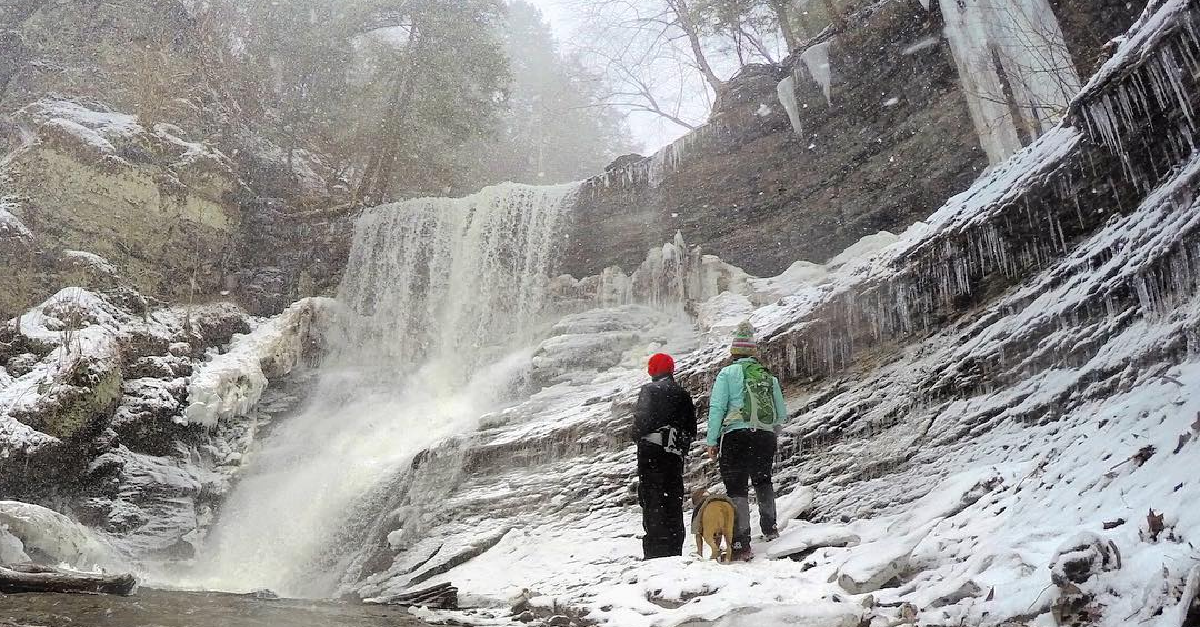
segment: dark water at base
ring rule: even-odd
[[[239,595],[167,591],[142,589],[132,597],[62,594],[34,594],[0,595],[0,627],[241,627],[426,627],[426,623],[411,617],[404,608],[291,599],[265,600]]]

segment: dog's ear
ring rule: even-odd
[[[707,489],[701,488],[700,489],[694,490],[691,495],[691,499],[693,506],[698,506],[708,495]]]

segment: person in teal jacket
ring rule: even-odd
[[[734,503],[737,515],[733,546],[733,559],[748,561],[751,557],[750,540],[749,484],[753,485],[759,508],[761,530],[767,541],[778,537],[776,508],[772,474],[778,431],[787,417],[787,410],[779,381],[758,360],[753,328],[747,321],[738,327],[730,351],[737,361],[721,370],[714,381],[710,396],[707,443],[710,456],[718,460],[722,479],[728,496]]]

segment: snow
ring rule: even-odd
[[[9,533],[7,524],[0,527],[0,564],[15,564],[24,563],[30,561],[29,557],[24,551],[24,546],[20,539]]]
[[[1175,29],[1181,27],[1186,13],[1189,9],[1189,0],[1150,0],[1142,14],[1126,35],[1117,39],[1117,48],[1115,52],[1090,79],[1081,92],[1086,95],[1095,93],[1121,73],[1129,68],[1145,62],[1156,52],[1157,44]]]
[[[1072,104],[1072,109],[1080,112],[1090,134],[1111,148],[1121,158],[1125,175],[1146,189],[1150,189],[1160,173],[1143,171],[1142,167],[1131,160],[1126,145],[1135,146],[1151,138],[1151,153],[1163,153],[1171,161],[1179,161],[1196,148],[1193,137],[1197,124],[1197,115],[1190,100],[1194,85],[1187,84],[1187,78],[1200,71],[1200,39],[1197,35],[1199,25],[1187,2],[1176,0],[1160,0],[1148,4],[1143,14],[1126,36],[1118,40],[1116,51],[1091,80]],[[1171,122],[1164,128],[1149,128],[1144,122],[1157,116],[1157,110],[1172,111]]]
[[[902,52],[903,55],[908,56],[935,46],[940,44],[942,38],[930,35],[906,47]],[[923,0],[926,5],[926,10],[928,10],[928,0]]]
[[[773,625],[803,627],[859,627],[863,611],[849,608],[843,603],[826,603],[769,607],[763,609],[753,608],[728,615],[716,623],[716,627],[759,627],[763,625]]]
[[[307,298],[296,302],[281,314],[261,324],[249,334],[235,337],[228,351],[215,357],[195,369],[188,387],[189,404],[184,413],[188,422],[212,428],[220,421],[244,414],[256,405],[267,387],[269,377],[287,374],[298,365],[308,342],[313,317],[323,308],[331,307],[331,302],[322,298]]]
[[[0,501],[0,553],[6,546],[13,556],[20,552],[30,556],[36,553],[55,564],[64,564],[72,568],[87,570],[98,566],[108,568],[120,567],[122,561],[112,548],[98,538],[84,526],[55,511],[36,505],[12,501]]]
[[[62,374],[69,372],[85,359],[91,360],[105,370],[118,367],[120,353],[116,336],[119,312],[95,294],[78,288],[65,288],[33,309],[9,322],[27,339],[45,345],[45,354],[41,356],[29,354],[26,358],[30,371],[18,377],[0,376],[0,454],[10,455],[14,452],[30,453],[59,441],[55,437],[34,430],[16,419],[16,415],[37,415],[52,403],[57,394],[70,394],[73,388]]]
[[[103,155],[115,156],[119,153],[113,142],[122,143],[145,133],[145,129],[137,123],[136,116],[114,112],[100,108],[92,109],[71,101],[44,100],[28,106],[18,115],[26,117],[45,128],[53,129],[73,138]]]
[[[71,260],[88,267],[97,272],[106,276],[115,277],[119,275],[117,269],[105,258],[90,252],[70,250],[64,250],[61,254],[64,259]]]
[[[107,158],[121,162],[124,147],[131,145],[147,146],[174,159],[172,167],[181,167],[200,162],[216,162],[228,168],[228,160],[220,151],[205,144],[184,139],[184,130],[171,124],[159,123],[148,129],[139,123],[137,116],[113,111],[100,104],[85,105],[67,100],[44,99],[29,105],[16,114],[17,119],[28,122],[27,126],[32,126],[71,138]],[[36,136],[32,129],[26,128],[22,130],[32,136]]]
[[[766,554],[769,558],[775,559],[784,558],[804,553],[810,550],[825,547],[843,547],[861,544],[861,538],[852,532],[844,524],[806,524],[797,529],[789,529],[787,533],[776,541],[771,543]]]
[[[775,277],[750,279],[749,284],[755,300],[761,304],[770,303],[785,298],[794,298],[801,294],[812,293],[815,287],[832,282],[852,271],[860,264],[870,259],[877,253],[891,246],[899,241],[899,237],[891,233],[884,231],[876,234],[865,236],[823,264],[817,264],[805,261],[797,261],[781,274]]]
[[[11,238],[18,238],[29,239],[33,237],[31,231],[19,220],[11,213],[13,205],[4,201],[4,199],[0,198],[0,240]]]

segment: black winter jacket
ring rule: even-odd
[[[634,442],[665,427],[675,427],[684,440],[684,449],[696,438],[697,428],[695,408],[692,398],[671,376],[663,376],[645,385],[641,389],[630,435]]]

